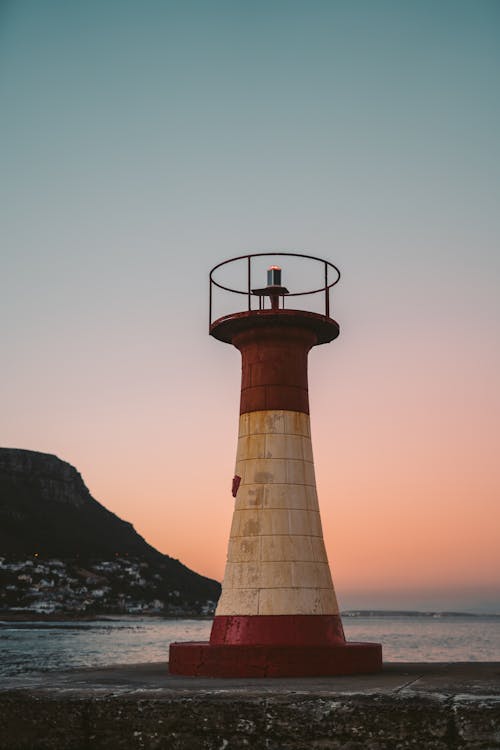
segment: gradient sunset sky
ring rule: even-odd
[[[314,456],[325,538],[341,608],[466,609],[500,612],[500,3],[496,0],[178,0],[3,1],[0,7],[1,247],[0,295],[2,372],[0,396],[0,444],[57,454],[77,467],[95,498],[129,522],[154,546],[207,576],[222,578],[233,503],[230,490],[236,449],[240,369],[239,352],[207,336],[208,271],[230,256],[275,249],[310,252],[338,264],[343,277],[335,292],[333,314],[342,327],[339,340],[310,353],[310,387]]]

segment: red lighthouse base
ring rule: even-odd
[[[318,646],[304,645],[255,645],[211,644],[207,642],[171,643],[169,659],[169,670],[171,674],[217,677],[302,677],[364,674],[377,672],[382,669],[382,648],[380,644],[372,643],[345,643],[337,645],[322,645]]]

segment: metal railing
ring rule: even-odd
[[[297,297],[324,293],[324,317],[330,317],[330,289],[340,281],[340,271],[334,264],[327,260],[306,254],[280,251],[262,253],[256,253],[239,256],[223,261],[212,268],[209,275],[209,328],[212,324],[213,296],[213,286],[233,294],[246,295],[248,302],[248,311],[252,311],[252,299],[259,298],[259,309],[262,309],[262,296],[252,292],[252,259],[257,258],[282,256],[307,259],[323,265],[324,285],[315,289],[298,292],[288,292],[285,298]],[[245,289],[236,289],[216,281],[213,276],[215,271],[225,266],[240,261],[246,261],[247,284]],[[333,281],[329,281],[329,275],[332,271],[335,275]],[[280,295],[284,306],[285,295]]]

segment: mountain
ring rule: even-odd
[[[149,578],[156,581],[155,587],[151,582],[151,595],[164,600],[174,593],[179,603],[216,601],[220,593],[220,584],[189,569],[177,560],[161,553],[148,544],[134,529],[132,525],[112,513],[91,496],[81,476],[73,466],[53,455],[33,451],[0,447],[0,556],[10,560],[30,559],[39,561],[52,559],[71,560],[85,570],[97,561],[132,560],[148,572]]]

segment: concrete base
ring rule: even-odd
[[[280,679],[223,679],[169,675],[166,662],[34,674],[28,673],[0,681],[0,750],[222,750],[400,750],[498,750],[500,746],[500,663],[438,664],[385,664],[382,672],[374,675]]]
[[[363,674],[379,672],[382,668],[382,645],[374,643],[347,643],[339,645],[317,646],[211,644],[207,642],[186,642],[170,644],[169,669],[171,674],[182,675],[220,677],[306,677]]]

